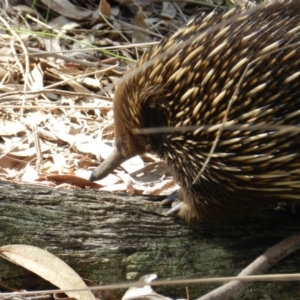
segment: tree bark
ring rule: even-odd
[[[27,244],[42,248],[58,256],[68,264],[81,276],[97,282],[110,283],[119,283],[138,280],[141,276],[155,272],[159,279],[165,279],[234,276],[271,246],[300,230],[300,218],[286,211],[269,211],[249,221],[230,224],[200,224],[189,226],[179,219],[164,215],[167,209],[159,204],[161,197],[143,196],[135,196],[102,192],[90,189],[82,190],[66,190],[0,182],[0,245],[17,244]],[[299,299],[298,283],[255,283],[238,299]],[[33,289],[43,286],[42,280],[36,278],[27,271],[0,258],[0,280],[9,286],[24,289]],[[269,273],[299,273],[300,254],[296,252],[283,260],[271,269]],[[158,292],[171,297],[186,297],[186,286],[170,286],[154,288]],[[191,299],[201,296],[219,285],[215,284],[200,284],[187,286]],[[124,291],[119,291],[116,295],[121,296]]]

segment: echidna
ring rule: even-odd
[[[175,178],[181,186],[180,197],[183,203],[179,214],[188,221],[195,220],[203,222],[231,220],[243,217],[263,208],[276,205],[279,201],[292,200],[300,200],[300,137],[299,130],[286,130],[284,125],[297,129],[300,125],[300,6],[298,1],[278,1],[242,11],[238,9],[231,10],[224,15],[215,10],[202,21],[198,16],[170,37],[164,38],[158,45],[151,48],[141,59],[117,89],[114,100],[115,149],[111,156],[93,171],[90,180],[94,181],[104,177],[124,161],[138,154],[149,152],[156,153],[167,162]],[[153,134],[135,134],[133,130],[153,127],[182,128],[182,131]],[[192,131],[184,130],[185,126],[195,126]]]

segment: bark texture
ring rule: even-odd
[[[271,246],[300,230],[300,217],[285,211],[277,211],[267,212],[249,221],[230,224],[201,224],[190,226],[175,218],[165,216],[166,209],[159,204],[160,197],[142,196],[135,196],[102,192],[90,189],[84,190],[61,190],[49,188],[0,182],[0,245],[17,244],[27,244],[42,248],[58,256],[68,264],[81,276],[98,282],[115,283],[138,280],[141,276],[155,272],[159,279],[187,278],[221,276],[234,276]],[[248,288],[240,299],[300,299],[298,283],[255,283]],[[25,289],[34,289],[46,286],[43,281],[21,268],[13,265],[0,258],[0,280],[9,286]],[[299,273],[300,253],[295,252],[272,268],[269,273]],[[186,297],[186,286],[165,286],[154,289],[167,296],[179,298]],[[214,284],[206,285],[189,285],[190,298],[193,299],[206,293],[218,285]],[[118,291],[116,295],[121,296],[124,291]]]

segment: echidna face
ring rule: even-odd
[[[140,120],[133,118],[135,112],[136,114],[138,107],[132,106],[133,100],[131,100],[133,96],[130,91],[127,91],[128,85],[125,81],[116,91],[114,99],[114,118],[115,140],[115,147],[111,155],[95,169],[93,171],[90,178],[90,181],[100,180],[112,172],[116,168],[125,161],[136,155],[141,154],[147,151],[148,146],[147,138],[144,136],[138,136],[133,134],[133,129],[140,127]]]

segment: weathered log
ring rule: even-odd
[[[300,230],[300,217],[283,210],[267,212],[249,221],[230,224],[200,224],[189,226],[180,220],[165,215],[166,209],[159,204],[160,197],[144,196],[135,196],[102,192],[90,189],[84,190],[61,190],[44,187],[0,182],[0,245],[17,244],[27,244],[43,248],[56,255],[66,262],[81,276],[98,282],[109,283],[117,283],[136,280],[145,274],[156,273],[160,279],[188,278],[222,276],[235,276],[258,256],[276,243]],[[243,294],[243,299],[264,299],[269,297],[273,299],[295,299],[298,295],[298,283],[255,283]],[[25,289],[40,288],[42,281],[29,275],[29,272],[0,259],[0,273],[1,281],[11,286]],[[300,254],[296,252],[283,260],[271,269],[269,273],[299,273]],[[185,286],[164,286],[154,290],[171,297],[186,297]],[[191,299],[209,292],[217,284],[201,285],[189,285],[189,291]]]

